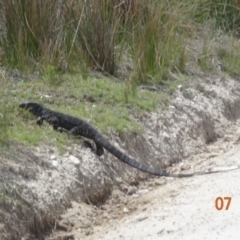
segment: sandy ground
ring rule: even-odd
[[[18,145],[2,159],[0,155],[1,170],[2,200],[3,212],[0,212],[0,239],[76,240],[121,239],[224,239],[228,237],[232,239],[238,239],[237,230],[240,223],[239,170],[192,177],[184,179],[177,179],[157,177],[143,173],[122,163],[110,154],[106,153],[100,158],[80,144],[79,139],[69,139],[63,155],[59,153],[58,149],[45,144],[30,149],[24,146]],[[173,173],[187,173],[195,171],[203,171],[210,168],[240,166],[240,107],[240,82],[224,76],[206,76],[205,82],[200,78],[195,81],[201,83],[201,91],[192,83],[188,86],[179,86],[173,96],[174,100],[166,110],[159,109],[139,119],[146,130],[143,135],[108,136],[109,140],[117,147],[140,162],[158,169],[163,167]],[[223,210],[217,210],[215,206],[215,200],[230,196],[229,210],[225,210],[228,201],[224,201]],[[45,125],[46,137],[48,132],[53,130]],[[12,183],[11,188],[6,188],[8,182]],[[51,140],[58,141],[58,135]],[[11,209],[8,200],[12,199]],[[19,215],[14,215],[14,211]]]
[[[149,187],[150,191],[139,195],[132,195],[128,203],[124,206],[106,206],[109,212],[115,213],[116,219],[112,219],[99,226],[94,227],[94,233],[83,239],[92,240],[111,240],[115,239],[128,240],[149,239],[153,240],[158,239],[164,240],[177,239],[239,239],[240,211],[240,186],[239,182],[240,176],[240,170],[224,172],[190,178],[180,179],[168,179],[166,184],[154,188]],[[217,166],[225,166],[240,165],[240,144],[238,143],[237,136],[229,136],[230,141],[220,141],[208,147],[209,153],[199,155],[187,161],[197,161],[199,165],[206,166],[209,164]],[[231,201],[228,210],[226,210],[228,200],[224,200],[224,205],[222,210],[217,210],[215,204],[217,197],[230,197]],[[75,239],[80,239],[76,230],[74,233]],[[135,205],[136,211],[127,211]],[[219,207],[221,207],[221,203],[219,199]]]

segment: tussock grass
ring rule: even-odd
[[[0,0],[1,11],[0,42],[2,63],[11,67],[26,71],[32,71],[37,68],[44,74],[53,72],[80,71],[85,79],[89,70],[96,70],[104,72],[110,75],[117,75],[117,69],[121,68],[123,56],[128,56],[133,63],[131,75],[127,76],[131,87],[141,83],[156,82],[160,83],[167,79],[170,72],[177,72],[184,73],[188,59],[186,52],[186,39],[194,33],[197,25],[210,21],[214,22],[214,28],[220,28],[226,32],[232,31],[238,35],[240,18],[239,11],[239,5],[231,0],[198,0],[168,1],[132,0],[120,1],[107,0],[97,1],[91,0],[87,1],[81,0],[62,1],[58,0],[49,1],[33,0]]]
[[[200,10],[198,13],[198,19],[202,22],[206,20],[207,19],[214,19],[216,28],[220,28],[226,32],[232,31],[232,30],[239,35],[240,31],[239,23],[240,23],[239,1],[225,0],[217,1],[219,0],[211,0],[209,1],[206,0],[202,1],[198,1],[198,6]]]
[[[50,1],[44,1],[34,0],[30,1],[24,0],[11,0],[7,1],[1,1],[2,12],[0,13],[4,14],[4,20],[3,25],[4,33],[1,39],[1,44],[3,52],[3,61],[11,67],[16,67],[23,70],[28,64],[32,67],[37,67],[40,62],[44,67],[44,62],[50,62],[56,59],[61,54],[62,34],[62,19],[59,12],[60,6],[59,7],[60,1],[56,0]]]
[[[182,5],[175,2],[171,5],[166,1],[161,1],[161,4],[157,1],[153,1],[147,5],[145,20],[142,20],[135,28],[133,45],[134,55],[134,64],[135,74],[133,77],[137,83],[148,82],[153,79],[156,82],[160,82],[167,77],[168,73],[173,70],[184,71],[184,64],[185,66],[184,58],[182,58],[184,50],[183,36],[179,31],[186,16],[182,16]],[[139,15],[139,22],[142,17],[143,19],[141,12]],[[179,63],[181,59],[181,63]]]

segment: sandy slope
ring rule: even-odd
[[[67,209],[58,222],[61,227],[53,230],[48,239],[61,240],[65,239],[108,240],[167,239],[239,239],[238,232],[240,221],[240,188],[239,184],[240,170],[219,173],[182,179],[161,178],[148,175],[140,181],[134,181],[135,176],[141,176],[129,166],[122,165],[107,153],[101,161],[91,154],[85,159],[84,151],[75,156],[82,157],[77,171],[87,170],[86,179],[74,175],[67,160],[63,158],[61,167],[64,171],[64,181],[57,181],[55,176],[53,182],[65,189],[63,185],[69,178],[70,173],[78,179],[86,189],[84,193],[98,193],[101,185],[97,184],[88,185],[93,181],[100,184],[102,179],[109,174],[110,180],[115,184],[103,205],[96,203],[97,205],[73,202],[71,207]],[[240,83],[232,79],[210,76],[205,79],[205,85],[202,79],[197,79],[204,85],[204,91],[200,92],[192,87],[181,87],[174,94],[175,99],[169,109],[163,112],[160,110],[154,113],[149,114],[144,121],[146,132],[143,138],[125,138],[123,148],[129,154],[133,150],[134,158],[146,160],[147,164],[158,168],[156,164],[167,162],[166,166],[171,166],[169,171],[175,173],[186,173],[205,170],[216,167],[240,166]],[[228,210],[218,211],[215,206],[215,200],[219,197],[231,197],[231,202]],[[136,188],[132,195],[127,193],[132,188],[131,184]],[[76,185],[74,189],[79,192],[82,185]],[[106,184],[102,180],[104,188]],[[180,162],[178,165],[173,162]]]

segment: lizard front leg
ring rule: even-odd
[[[46,115],[47,116],[42,116],[43,119],[47,121],[47,122],[53,126],[53,130],[60,131],[61,133],[61,130],[59,130],[59,122],[58,118],[54,116],[50,116]]]
[[[96,148],[95,153],[99,156],[103,155],[104,153],[104,148],[99,144],[95,142]]]

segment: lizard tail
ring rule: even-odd
[[[100,144],[101,145],[109,152],[123,162],[139,170],[155,175],[159,176],[172,177],[176,177],[180,178],[187,177],[191,177],[195,174],[173,174],[169,173],[164,170],[157,170],[155,169],[140,163],[131,158],[119,150],[105,139],[104,137],[99,134],[97,135],[99,136],[95,137],[96,143]]]

